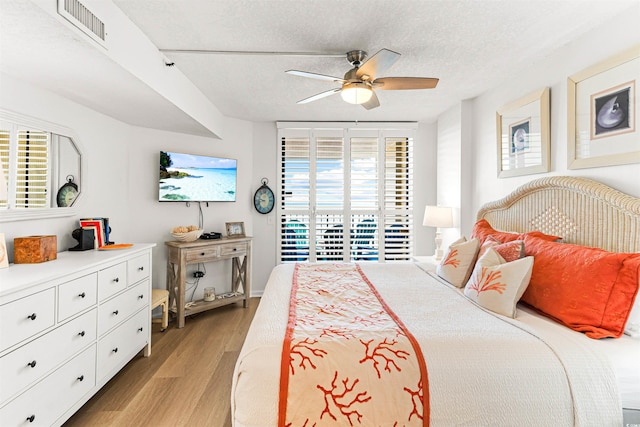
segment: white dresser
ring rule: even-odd
[[[150,356],[151,346],[150,310],[151,298],[152,244],[137,244],[128,249],[58,253],[56,260],[38,264],[12,264],[9,268],[0,270],[0,422],[1,426],[40,426],[61,425],[136,355],[143,349],[146,357]]]

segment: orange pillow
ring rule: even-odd
[[[507,262],[511,262],[523,258],[525,255],[524,242],[521,240],[516,240],[504,243],[502,243],[492,236],[489,236],[481,246],[478,255],[479,260],[489,248],[494,249]]]
[[[495,230],[486,219],[479,219],[472,229],[471,238],[478,238],[482,245],[488,237],[491,236],[495,238],[502,243],[504,243],[516,240],[522,240],[528,235],[550,241],[557,241],[562,239],[562,237],[545,234],[539,231],[534,231],[523,233],[514,233]]]
[[[640,269],[640,253],[612,253],[600,249],[570,244],[551,242],[531,236],[525,236],[525,251],[527,256],[534,255],[534,264],[530,283],[521,300],[545,315],[574,330],[585,333],[590,338],[620,337],[623,333],[639,287]]]

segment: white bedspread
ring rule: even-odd
[[[584,341],[582,336],[560,326],[556,328],[536,328],[535,321],[525,323],[495,315],[480,308],[465,298],[458,290],[440,282],[412,264],[362,264],[362,269],[394,312],[402,319],[421,345],[428,369],[431,403],[431,426],[465,425],[470,426],[621,426],[622,418],[615,375],[608,360]],[[232,420],[235,426],[264,427],[276,425],[280,359],[287,320],[293,265],[280,265],[274,269],[236,364],[232,390]]]

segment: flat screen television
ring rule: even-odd
[[[159,201],[202,202],[236,201],[237,169],[237,160],[233,159],[165,151],[161,151],[159,163]]]

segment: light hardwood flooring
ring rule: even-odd
[[[138,355],[112,379],[70,419],[65,423],[63,427],[108,426],[155,426],[203,426],[222,427],[231,426],[230,409],[231,384],[234,367],[251,321],[259,302],[259,298],[251,298],[246,309],[239,303],[219,308],[188,317],[184,328],[176,329],[173,321],[165,332],[160,332],[160,324],[152,324],[152,354],[148,359]]]

